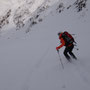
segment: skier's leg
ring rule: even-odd
[[[68,48],[66,47],[64,51],[64,55],[69,62],[71,58],[70,57],[67,53],[68,53]]]
[[[77,60],[77,59],[73,52],[69,52],[69,53],[72,57],[73,58]]]
[[[77,59],[73,52],[72,51],[74,47],[74,45],[73,45],[69,47],[69,53],[72,57],[73,58],[77,60]]]

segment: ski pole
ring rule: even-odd
[[[74,47],[74,49],[79,50],[79,48],[75,47],[77,48]],[[78,46],[76,44],[78,43],[75,42],[74,46]]]
[[[64,64],[63,66],[62,60],[59,53],[59,50],[57,50],[57,52],[59,56],[60,61],[63,69],[64,69]]]
[[[79,50],[79,48],[75,47],[78,45],[73,45],[75,46],[74,49]]]
[[[73,49],[79,50],[79,48],[75,48]]]

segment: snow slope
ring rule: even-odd
[[[21,1],[23,0],[19,0],[13,1],[14,0],[11,0],[7,1],[0,1],[1,2],[0,5],[2,7],[0,7],[2,10],[0,12],[0,29],[1,31],[6,30],[7,32],[6,28],[8,27],[8,29],[10,29],[12,24],[12,27],[16,27],[17,30],[22,28],[26,25],[28,24],[26,23],[28,20],[32,20],[28,23],[32,23],[35,21],[33,21],[37,16],[38,15],[42,12],[44,11],[52,5],[58,1],[60,0],[55,0],[57,1],[53,0],[25,0]],[[37,11],[38,11],[36,16],[33,15],[37,12],[35,11]],[[9,16],[8,14],[9,11]]]
[[[16,28],[10,25],[6,29],[5,31],[1,31],[0,36],[0,90],[90,90],[90,57],[89,52],[90,54],[89,45],[90,47],[90,42],[88,42],[90,32],[89,27],[90,29],[90,18],[89,20],[90,12],[90,7],[89,5],[90,1],[88,0],[87,3],[87,8],[84,8],[81,12],[77,12],[77,10],[73,4],[76,0],[70,0],[70,2],[67,0],[65,1],[60,1],[53,5],[49,8],[40,14],[40,18],[44,19],[42,20],[44,21],[40,22],[32,27],[30,29],[28,33],[26,33],[29,23],[27,22],[26,21],[27,25],[20,30],[16,31]],[[76,48],[79,47],[79,52],[75,49],[73,51],[77,57],[79,61],[72,60],[72,63],[68,63],[63,54],[64,46],[60,51],[60,55],[64,66],[63,70],[57,53],[55,48],[59,45],[59,42],[57,34],[60,31],[64,31],[66,30],[70,32],[70,33],[75,34],[75,38],[78,46]],[[62,4],[60,3],[63,3],[63,7],[59,9],[57,9],[58,5]],[[73,6],[68,9],[66,8],[70,5],[72,5]],[[61,10],[61,13],[58,12]],[[37,15],[37,11],[36,9],[36,13]],[[7,29],[7,33],[5,33],[6,31]],[[68,1],[67,3],[65,2]]]

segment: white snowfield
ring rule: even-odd
[[[4,28],[0,30],[0,90],[90,90],[90,40],[89,42],[90,34],[90,5],[90,1],[88,0],[86,8],[82,8],[84,9],[80,12],[77,12],[77,11],[74,6],[73,6],[68,9],[66,8],[69,5],[73,4],[76,0],[68,0],[64,1],[62,0],[56,3],[55,4],[54,0],[50,0],[53,5],[41,14],[40,18],[41,17],[45,15],[45,17],[43,17],[43,21],[39,23],[32,27],[28,33],[26,33],[28,25],[30,24],[28,24],[24,27],[21,29],[16,31],[15,25],[13,28],[13,23],[10,23],[10,24],[3,27]],[[79,48],[79,50],[74,49],[73,51],[77,57],[79,59],[76,61],[72,59],[72,63],[69,63],[66,59],[63,54],[63,51],[65,47],[61,48],[59,53],[62,60],[63,66],[64,64],[64,69],[62,68],[58,54],[56,50],[56,46],[60,45],[60,43],[57,34],[60,31],[67,31],[71,33],[71,34],[75,34],[74,37],[77,43],[77,47],[74,48]],[[64,3],[65,7],[65,8],[63,8],[61,13],[58,13],[58,12],[57,8],[60,3]]]

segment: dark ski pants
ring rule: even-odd
[[[67,45],[64,51],[64,54],[67,60],[70,60],[71,59],[69,55],[68,56],[68,52],[71,56],[73,58],[77,60],[77,59],[73,52],[72,51],[74,47],[74,45],[70,45],[72,46],[67,47]]]

